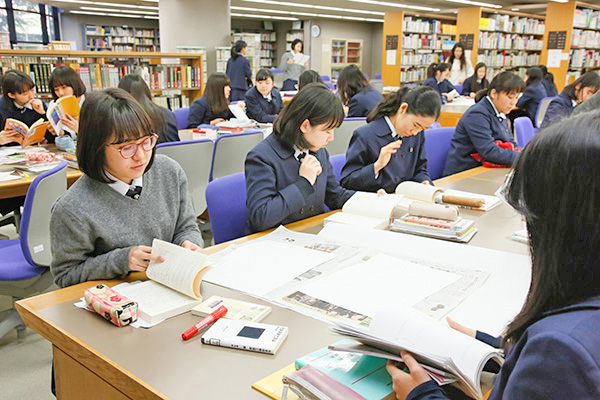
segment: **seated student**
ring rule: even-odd
[[[52,256],[50,269],[58,286],[64,287],[91,280],[120,278],[133,271],[145,271],[150,260],[162,261],[160,257],[150,254],[154,237],[199,252],[202,241],[188,192],[186,176],[180,166],[168,157],[155,154],[156,136],[153,121],[134,98],[122,89],[110,88],[88,94],[81,113],[77,152],[79,166],[84,173],[53,206],[50,224]]]
[[[430,184],[431,180],[427,168],[427,158],[424,145],[425,141],[423,130],[427,129],[440,115],[441,103],[437,92],[429,87],[418,86],[413,88],[405,87],[392,93],[374,109],[367,119],[368,124],[357,129],[353,133],[346,155],[346,162],[341,172],[341,185],[349,189],[374,192],[381,188],[390,193],[394,193],[397,185],[404,181],[413,181]]]
[[[495,382],[488,400],[513,399],[538,399],[551,400],[600,398],[600,276],[598,270],[600,226],[597,222],[600,217],[600,176],[597,172],[600,168],[600,113],[592,112],[564,120],[552,126],[541,135],[536,135],[524,150],[517,163],[508,190],[508,202],[525,218],[531,246],[532,262],[532,282],[523,308],[508,326],[502,338],[505,361]],[[409,353],[403,351],[402,358],[410,373],[403,372],[404,365],[397,366],[389,361],[387,369],[392,377],[393,387],[398,399],[440,400],[448,398]],[[457,329],[462,332],[480,338],[474,330]],[[581,168],[582,160],[586,161],[586,168]]]
[[[258,232],[323,213],[325,204],[331,209],[339,209],[355,192],[342,188],[336,180],[329,159],[329,155],[325,147],[334,138],[333,129],[340,126],[344,117],[343,109],[339,98],[324,85],[316,83],[312,83],[303,88],[282,111],[275,122],[272,134],[253,148],[246,157],[245,168],[247,199],[246,203],[248,220],[246,229],[248,233]]]
[[[256,75],[256,85],[248,90],[245,95],[245,100],[247,107],[247,113],[248,117],[262,123],[273,123],[277,116],[283,107],[283,103],[279,91],[274,88],[274,76],[270,69],[261,68]]]
[[[600,109],[600,90],[591,97],[580,105],[574,109],[572,114],[573,116],[582,113],[593,111]]]
[[[233,45],[230,52],[231,56],[228,60],[226,66],[226,74],[231,80],[231,90],[229,98],[232,101],[243,100],[246,92],[251,84],[252,72],[249,61],[245,56],[247,51],[247,43],[242,40],[238,40]]]
[[[485,63],[478,63],[475,68],[473,75],[465,79],[463,86],[461,95],[466,96],[473,98],[475,97],[476,93],[480,91],[489,87],[489,82],[486,77],[487,69]]]
[[[72,95],[76,97],[80,108],[85,100],[86,88],[78,73],[73,69],[67,66],[59,66],[54,69],[50,75],[49,86],[51,88],[53,99],[49,106],[53,105],[58,99]],[[61,119],[62,127],[61,132],[55,132],[53,127],[50,123],[47,128],[52,134],[56,136],[54,140],[57,147],[61,150],[74,150],[79,126],[79,120],[68,114]]]
[[[505,71],[497,75],[491,82],[486,94],[474,105],[469,108],[460,119],[452,139],[450,149],[444,169],[444,175],[450,175],[482,165],[482,161],[500,165],[511,166],[517,157],[518,151],[510,148],[516,149],[516,144],[506,116],[516,105],[519,95],[524,90],[525,84],[520,77],[510,72]],[[508,144],[501,147],[497,145],[496,140]]]
[[[423,82],[422,86],[428,86],[434,88],[439,94],[443,105],[444,104],[453,101],[454,97],[458,96],[458,93],[453,85],[447,79],[450,75],[450,64],[446,63],[433,63],[428,67],[427,74],[427,79]]]
[[[129,74],[121,78],[118,87],[130,93],[140,104],[146,113],[153,119],[158,137],[158,143],[179,141],[177,122],[174,113],[167,108],[159,106],[152,101],[152,96],[149,87],[140,75],[136,74]]]
[[[526,88],[523,94],[519,99],[516,106],[521,111],[532,120],[535,125],[535,118],[540,101],[548,95],[542,82],[543,80],[543,74],[542,70],[536,67],[531,67],[526,70]]]
[[[320,76],[316,71],[312,70],[306,70],[300,74],[298,82],[298,90],[300,90],[304,87],[310,83],[314,83],[315,82],[323,84],[325,84],[321,77]]]
[[[341,72],[337,81],[337,88],[343,105],[348,106],[348,117],[366,117],[383,99],[382,94],[370,85],[362,72],[356,65],[352,64],[344,68]]]
[[[548,98],[549,97],[554,97],[558,95],[558,93],[557,88],[554,82],[554,77],[552,73],[550,73],[545,65],[538,65],[537,67],[541,69],[544,77],[543,78],[542,83],[544,86],[546,90]]]
[[[566,86],[560,94],[551,101],[548,107],[542,123],[541,128],[544,128],[568,116],[573,112],[574,108],[594,95],[600,88],[600,75],[595,72],[589,72],[582,75],[572,83]]]
[[[203,96],[193,102],[190,108],[188,119],[188,129],[196,128],[198,125],[205,124],[215,125],[229,119],[234,118],[234,114],[229,109],[230,80],[226,74],[220,72],[216,72],[209,75]],[[245,103],[239,100],[236,104],[241,108],[245,108]]]

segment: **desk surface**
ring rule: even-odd
[[[73,301],[82,296],[82,290],[96,283],[88,282],[19,301],[17,307],[25,323],[54,344],[55,366],[65,357],[77,369],[68,369],[69,373],[57,374],[57,386],[79,384],[84,385],[91,373],[105,385],[110,384],[120,398],[189,398],[192,393],[199,393],[205,399],[267,399],[250,387],[252,383],[287,365],[298,357],[337,340],[322,322],[273,305],[273,311],[263,322],[284,325],[290,328],[289,337],[275,356],[204,345],[200,344],[200,335],[184,343],[179,336],[199,319],[188,313],[168,320],[149,330],[128,328],[120,329],[101,321],[97,315],[74,309]],[[463,215],[474,218],[480,231],[469,244],[523,254],[528,252],[527,246],[508,239],[509,234],[522,227],[521,219],[504,204],[487,213],[467,210]],[[459,189],[477,191],[484,194],[492,194],[502,183],[507,170],[478,168],[436,181],[437,185]],[[203,282],[201,291],[206,298],[214,294],[255,302],[262,302],[231,290]],[[289,225],[290,229],[317,232],[322,226],[323,215]],[[257,234],[233,241],[239,243],[261,236]],[[223,243],[208,250],[216,251],[228,245]],[[143,274],[133,274],[128,279],[139,279]]]

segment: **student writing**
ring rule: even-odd
[[[486,65],[483,63],[478,63],[475,68],[473,75],[465,79],[462,90],[461,94],[464,96],[468,96],[474,98],[477,92],[486,88],[489,87],[489,82],[486,77],[487,69]]]
[[[295,39],[291,45],[291,50],[282,56],[279,69],[284,72],[284,81],[281,90],[284,91],[293,91],[297,89],[296,87],[300,75],[308,66],[308,61],[302,65],[295,63],[294,59],[297,54],[303,53],[303,42],[299,39]]]
[[[506,116],[516,105],[519,95],[524,89],[525,85],[523,80],[513,73],[506,71],[497,75],[491,82],[486,94],[474,105],[465,112],[458,123],[451,141],[450,149],[444,169],[444,175],[449,175],[473,168],[481,165],[481,160],[498,165],[512,165],[518,154],[517,147]],[[497,146],[496,141],[508,144],[507,148]],[[478,154],[480,158],[479,162],[473,155]]]
[[[382,94],[370,85],[362,72],[356,65],[352,64],[344,68],[340,74],[337,83],[338,92],[342,101],[343,105],[348,106],[348,117],[366,117],[377,105],[383,98]]]
[[[247,108],[247,113],[248,117],[262,123],[272,123],[275,119],[283,107],[283,103],[279,91],[274,88],[274,78],[271,70],[263,68],[258,71],[256,75],[256,85],[248,90],[245,95],[245,100]]]
[[[428,68],[427,73],[428,79],[425,80],[422,85],[431,87],[437,91],[443,104],[453,101],[454,97],[458,96],[458,93],[453,85],[448,80],[450,73],[450,64],[446,63],[432,63]]]
[[[374,192],[381,188],[392,194],[400,182],[409,180],[430,185],[431,181],[427,168],[427,157],[424,145],[425,141],[423,130],[428,128],[440,115],[441,103],[438,95],[431,87],[404,87],[388,96],[367,118],[368,124],[357,129],[353,133],[346,155],[346,162],[342,170],[340,184],[349,189]]]
[[[507,199],[514,209],[525,217],[531,245],[532,273],[530,289],[522,310],[507,327],[502,339],[505,360],[488,399],[600,399],[600,277],[598,270],[600,226],[596,222],[600,216],[600,177],[596,172],[600,167],[600,114],[596,111],[563,120],[533,138],[517,162],[509,187]],[[409,353],[403,352],[402,357],[410,372],[406,373],[391,363],[386,366],[393,379],[393,387],[398,399],[431,400],[448,398]],[[586,169],[580,169],[582,160],[586,161]]]
[[[180,166],[168,157],[155,155],[156,136],[153,121],[131,95],[121,89],[111,88],[90,93],[81,111],[80,130],[77,145],[77,157],[80,168],[84,173],[53,206],[50,224],[52,256],[51,269],[57,285],[64,287],[90,280],[122,277],[132,271],[145,271],[150,260],[161,261],[160,257],[151,254],[152,239],[157,238],[200,252],[202,240],[188,193],[186,176]]]
[[[177,122],[174,114],[171,110],[159,106],[152,101],[152,96],[149,87],[140,75],[136,74],[129,74],[120,79],[118,87],[130,93],[140,104],[144,110],[153,120],[158,137],[158,143],[179,141]]]
[[[524,93],[519,99],[516,106],[535,123],[535,118],[540,101],[548,95],[543,84],[543,73],[541,69],[536,67],[531,67],[526,70],[526,87]]]
[[[229,109],[229,102],[228,98],[231,90],[230,85],[230,81],[227,75],[223,73],[216,72],[209,76],[203,96],[193,102],[190,108],[188,119],[188,129],[195,128],[199,125],[204,124],[208,124],[215,125],[220,122],[230,119],[235,117]],[[246,103],[238,101],[237,105],[244,108]]]
[[[247,43],[242,40],[237,40],[231,48],[231,56],[227,62],[226,69],[226,75],[231,79],[231,92],[228,98],[232,101],[244,100],[245,95],[251,83],[252,73],[248,59],[245,57],[247,50]]]
[[[452,48],[450,57],[446,61],[451,67],[451,72],[449,80],[453,85],[463,84],[466,78],[473,75],[474,72],[472,64],[470,59],[466,57],[466,54],[462,43],[458,42]]]
[[[252,233],[313,216],[324,212],[324,203],[331,209],[339,209],[355,192],[342,188],[336,180],[329,159],[329,155],[325,147],[334,138],[333,129],[340,126],[344,118],[343,109],[339,98],[325,86],[317,83],[311,83],[301,90],[283,110],[275,122],[272,134],[252,149],[246,157],[245,168],[247,199],[247,232]]]

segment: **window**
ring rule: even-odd
[[[18,42],[28,42],[43,43],[42,22],[40,14],[20,11],[14,11],[14,21],[16,34]]]
[[[47,44],[51,41],[61,39],[57,35],[56,28],[58,25],[57,14],[54,7],[40,4],[24,0],[0,0],[0,32],[9,32],[11,44],[24,43],[30,43]]]

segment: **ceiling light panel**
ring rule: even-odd
[[[154,11],[145,11],[129,10],[111,9],[105,8],[89,7],[83,6],[79,8],[82,10],[102,11],[105,12],[117,12],[139,14],[148,14],[155,15],[158,13]]]
[[[230,13],[230,16],[235,17],[241,17],[269,19],[280,20],[288,20],[295,21],[299,19],[297,18],[278,16],[270,16],[254,14],[253,14],[252,14]]]
[[[325,6],[320,5],[300,3],[286,2],[270,0],[242,0],[248,2],[265,4],[276,5],[287,7],[296,7],[316,9],[330,11],[344,12],[353,13],[368,14],[373,15],[384,15],[384,12],[365,10]]]
[[[347,0],[353,2],[362,3],[381,6],[387,7],[391,7],[411,9],[423,11],[440,11],[440,8],[425,7],[405,4],[380,1],[372,0]]]
[[[500,9],[503,6],[499,5],[493,4],[475,1],[465,0],[444,0],[446,1],[454,3],[466,4],[471,5],[487,7]]]

